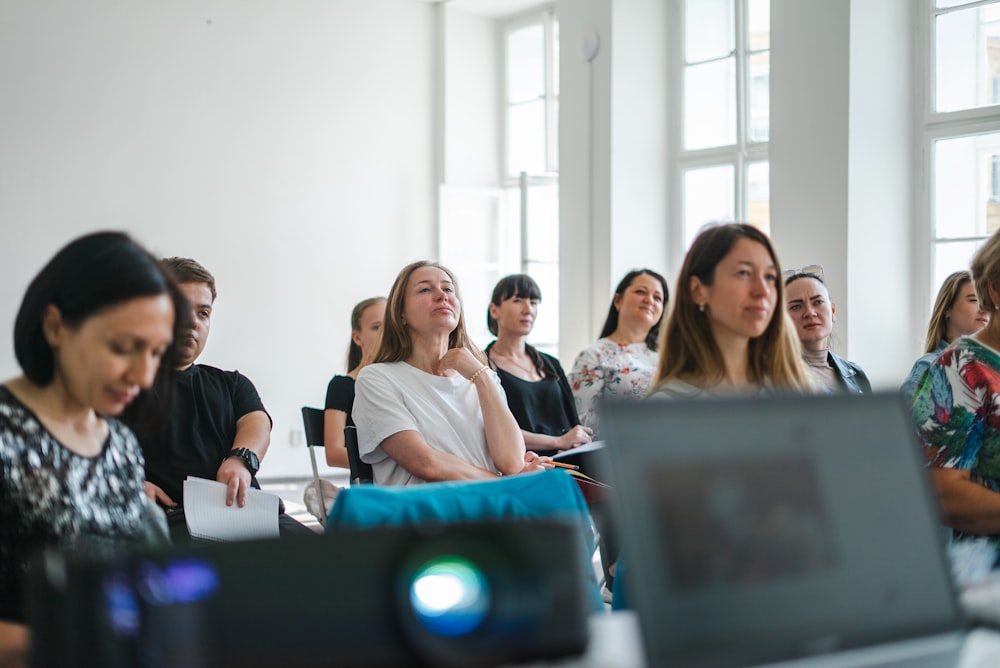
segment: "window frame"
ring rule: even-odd
[[[733,207],[734,220],[747,220],[749,212],[748,192],[749,168],[751,164],[764,161],[769,164],[770,114],[768,121],[768,141],[749,141],[750,103],[750,61],[753,55],[771,52],[770,43],[767,50],[751,50],[749,35],[749,0],[733,0],[735,37],[733,51],[727,57],[735,57],[736,142],[730,145],[698,149],[684,148],[686,128],[684,88],[687,67],[686,51],[685,0],[671,0],[672,17],[670,33],[671,44],[668,90],[671,101],[671,167],[670,172],[673,219],[677,222],[670,231],[669,238],[671,264],[678,267],[692,239],[686,238],[686,210],[685,176],[690,170],[709,167],[731,166],[734,171]]]
[[[929,315],[932,301],[939,290],[936,261],[938,248],[946,244],[971,241],[980,243],[988,238],[989,234],[957,237],[938,236],[936,216],[936,146],[938,141],[970,137],[987,134],[1000,133],[1000,104],[992,104],[952,111],[936,111],[937,43],[936,20],[938,16],[984,6],[1000,6],[998,0],[977,0],[949,7],[936,8],[936,0],[925,0],[919,9],[921,26],[920,37],[914,45],[921,52],[914,61],[923,65],[918,87],[920,96],[918,129],[920,152],[917,178],[921,193],[917,203],[919,230],[915,243],[918,253],[915,263],[916,276],[926,276],[922,289],[917,290],[919,302],[914,306],[920,322],[925,323]]]

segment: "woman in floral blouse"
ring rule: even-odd
[[[663,312],[669,297],[668,287],[664,278],[652,270],[643,268],[630,271],[618,285],[598,341],[583,350],[576,359],[568,379],[573,393],[581,425],[594,430],[594,439],[599,438],[598,411],[601,400],[605,397],[641,398],[646,395],[657,364],[657,344]]]
[[[1000,318],[993,317],[985,327],[972,335],[958,338],[937,357],[917,384],[911,406],[913,417],[924,445],[942,509],[943,522],[954,529],[956,538],[988,536],[1000,544]],[[972,260],[971,272],[980,308],[990,313],[1000,310],[1000,231],[990,237]]]

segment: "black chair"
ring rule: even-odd
[[[308,407],[301,408],[307,448],[309,452],[314,478],[314,483],[317,489],[324,519],[328,513],[330,509],[327,505],[327,501],[323,491],[323,485],[319,475],[318,467],[314,448],[325,448],[324,429],[324,410]]]
[[[348,457],[351,475],[351,481],[352,485],[359,484],[372,484],[374,480],[373,473],[371,465],[363,462],[360,456],[356,428],[348,425],[345,429],[345,443],[348,453]]]

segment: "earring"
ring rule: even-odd
[[[706,309],[706,305],[704,304],[699,304],[698,307],[699,312],[704,313]]]

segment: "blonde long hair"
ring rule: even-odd
[[[812,382],[801,356],[801,345],[784,309],[784,291],[779,263],[769,238],[755,227],[742,223],[729,223],[707,228],[698,235],[686,256],[678,278],[673,309],[660,338],[660,358],[651,393],[674,378],[703,387],[711,386],[723,380],[726,372],[724,359],[714,337],[707,317],[693,301],[690,285],[692,277],[697,277],[706,287],[713,284],[717,266],[739,240],[744,238],[760,243],[767,249],[779,278],[775,284],[776,295],[775,312],[762,336],[750,340],[748,352],[748,373],[750,380],[758,384],[802,391],[811,390]]]
[[[943,281],[936,298],[928,326],[924,347],[924,353],[934,352],[946,336],[948,324],[947,314],[954,306],[958,297],[966,284],[972,281],[971,273],[966,270],[961,270],[952,273]]]
[[[455,289],[455,296],[461,306],[461,297],[456,279],[452,271],[437,263],[428,261],[418,261],[405,266],[397,276],[388,294],[385,318],[382,327],[377,351],[367,363],[393,362],[404,361],[412,355],[412,339],[403,318],[406,288],[412,272],[424,267],[431,267],[439,269],[447,274]],[[464,315],[464,309],[460,307],[457,327],[449,335],[448,349],[465,347],[487,367],[488,361],[485,355],[472,341],[467,333]]]

